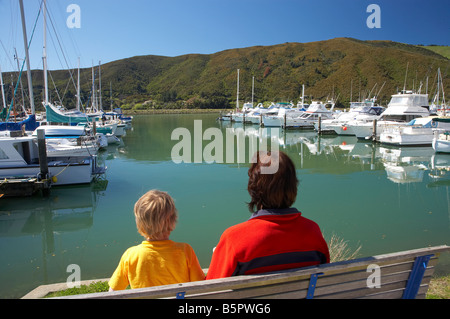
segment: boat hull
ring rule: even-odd
[[[52,182],[52,186],[60,186],[78,184],[90,184],[95,176],[93,173],[93,162],[87,159],[75,163],[64,163],[60,161],[48,163],[49,178]],[[5,179],[22,177],[25,178],[35,178],[39,175],[40,171],[39,165],[29,165],[22,167],[14,167],[2,168],[0,171],[0,178]]]
[[[263,123],[264,127],[281,127],[283,123],[283,118],[282,118],[278,116],[264,116],[263,119]]]
[[[450,153],[450,138],[447,136],[444,137],[446,138],[442,138],[434,137],[432,141],[432,146],[435,151],[435,152],[444,153]]]
[[[380,134],[380,142],[385,144],[403,146],[429,146],[432,144],[433,136],[432,134],[414,135],[410,134],[406,134],[392,133],[387,132]]]

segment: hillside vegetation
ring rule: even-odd
[[[259,46],[221,51],[213,54],[191,54],[174,57],[152,56],[138,56],[107,63],[101,66],[102,92],[102,100],[104,108],[110,108],[110,102],[125,109],[172,108],[235,108],[237,79],[237,69],[240,69],[240,103],[252,100],[252,76],[255,80],[254,97],[255,102],[298,101],[302,94],[302,85],[305,85],[307,99],[323,100],[338,96],[338,106],[347,106],[351,98],[355,100],[380,92],[378,102],[385,105],[392,94],[403,88],[406,75],[406,89],[417,89],[422,85],[422,92],[425,92],[428,78],[428,93],[435,95],[437,68],[441,69],[445,92],[450,90],[449,59],[423,46],[417,46],[388,41],[364,41],[348,38],[337,38],[331,40],[307,43],[287,43],[270,46]],[[60,70],[51,72],[49,83],[52,101],[61,101],[68,108],[75,107],[76,82],[77,70]],[[83,105],[90,103],[92,80],[92,69],[81,69],[81,93]],[[36,70],[32,73],[35,98],[38,109],[42,107],[43,88],[42,79],[42,71]],[[26,73],[22,82],[26,90]],[[98,67],[94,67],[96,78],[98,78]],[[60,95],[55,94],[54,82]],[[70,71],[73,75],[73,80],[70,79]]]

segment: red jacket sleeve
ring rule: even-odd
[[[237,261],[234,250],[232,244],[230,240],[228,240],[227,231],[225,231],[223,235],[222,235],[218,244],[214,250],[210,265],[207,274],[206,279],[214,279],[219,278],[230,277],[233,273],[237,266]]]

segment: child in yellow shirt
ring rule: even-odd
[[[142,196],[136,203],[134,207],[134,211],[138,232],[146,239],[141,244],[128,248],[122,256],[119,264],[109,282],[110,291],[123,290],[128,286],[132,288],[139,288],[194,281],[205,280],[205,275],[191,246],[185,243],[179,243],[169,240],[170,233],[174,230],[178,215],[173,199],[166,192],[151,190]]]

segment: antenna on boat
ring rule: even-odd
[[[376,94],[375,96],[375,100],[379,98],[378,97],[380,94],[386,82],[385,80],[384,82],[380,89]]]
[[[302,84],[302,108],[304,108],[304,98],[305,86],[306,85]]]
[[[409,62],[407,62],[406,72],[405,76],[404,85],[403,92],[407,91],[406,90],[406,83],[408,70]]]

